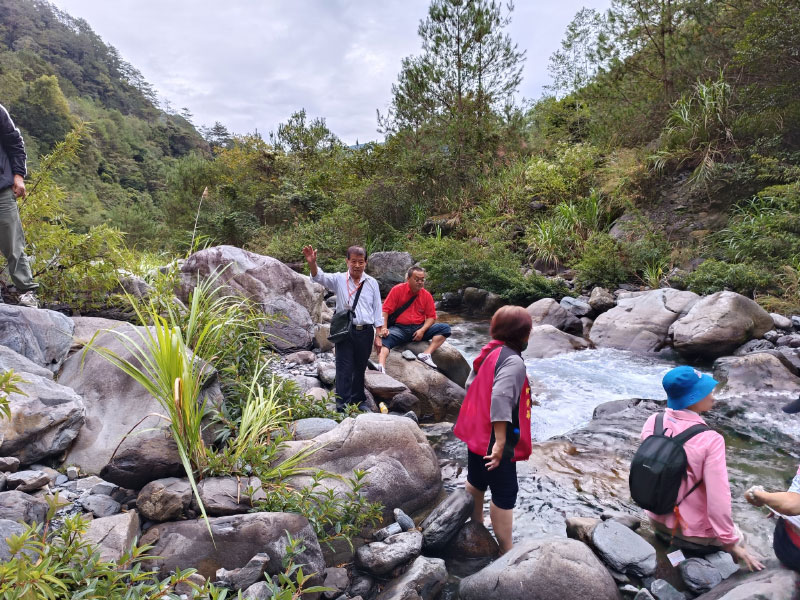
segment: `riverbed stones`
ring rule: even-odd
[[[421,552],[423,544],[423,535],[417,531],[410,531],[396,534],[388,537],[384,540],[367,544],[357,549],[355,556],[355,565],[376,575],[384,575],[389,573],[395,568],[417,557]]]
[[[374,397],[383,400],[387,400],[400,393],[409,389],[405,385],[387,374],[369,370],[365,372],[365,387],[372,393]]]
[[[719,571],[706,560],[701,558],[694,557],[681,562],[678,568],[684,582],[689,589],[696,594],[702,594],[710,590],[718,585],[722,582],[722,577]]]
[[[325,570],[323,587],[333,588],[323,594],[323,599],[328,600],[337,598],[346,591],[350,583],[348,573],[346,568],[338,567],[330,567]]]
[[[461,489],[453,492],[433,510],[421,524],[425,550],[434,552],[443,550],[447,544],[467,520],[472,512],[474,504],[474,498],[465,490]]]
[[[13,535],[21,535],[26,529],[24,525],[15,521],[2,518],[0,518],[0,562],[4,562],[9,561],[12,557],[12,555],[6,540]]]
[[[584,296],[583,297],[575,298],[568,296],[564,296],[559,303],[563,308],[575,316],[579,319],[583,317],[589,317],[593,315],[594,311],[588,302],[588,298]]]
[[[192,498],[192,490],[188,480],[173,477],[153,481],[144,486],[138,495],[136,503],[137,508],[143,517],[151,521],[160,522],[179,519],[190,505]]]
[[[235,590],[244,590],[248,588],[263,579],[265,572],[270,561],[269,555],[265,553],[257,553],[248,561],[246,565],[238,569],[228,570],[224,568],[219,569],[216,573],[216,579],[219,585]]]
[[[772,319],[775,329],[786,330],[792,330],[792,323],[791,319],[777,313],[769,313],[769,315]]]
[[[310,351],[306,350],[302,350],[290,354],[285,357],[285,361],[289,363],[294,363],[298,365],[305,365],[309,364],[314,363],[316,357],[314,353]]]
[[[656,551],[650,544],[623,524],[613,520],[606,520],[598,524],[592,532],[592,544],[600,557],[611,568],[624,574],[639,577],[645,577],[652,576],[656,570]]]
[[[366,272],[377,280],[380,288],[381,296],[385,298],[394,286],[405,281],[408,269],[415,264],[413,257],[408,252],[390,251],[372,253],[368,258]]]
[[[0,492],[0,519],[22,522],[29,524],[38,523],[43,523],[46,517],[48,507],[47,503],[43,500],[18,490]]]
[[[800,584],[800,574],[786,569],[773,569],[749,574],[744,579],[733,578],[720,584],[709,592],[697,597],[696,600],[795,600],[797,589]]]
[[[528,359],[548,358],[559,355],[587,349],[592,346],[591,342],[583,338],[562,331],[551,325],[535,325],[531,330],[527,348],[523,353],[523,358]]]
[[[79,501],[86,512],[91,512],[97,518],[109,517],[120,512],[121,505],[108,495],[91,494]]]
[[[19,458],[7,456],[9,457],[0,457],[0,471],[4,472],[8,472],[12,473],[17,471],[20,465]]]
[[[257,304],[264,313],[279,317],[262,328],[269,335],[277,349],[282,352],[311,348],[314,323],[322,322],[323,313],[328,311],[324,307],[322,286],[311,281],[309,277],[297,273],[280,261],[231,246],[223,245],[202,250],[191,255],[181,266],[179,296],[184,302],[198,283],[215,273],[219,274],[217,282],[226,292],[247,298]]]
[[[137,511],[132,510],[125,512],[101,518],[95,518],[90,522],[84,539],[98,546],[101,560],[106,561],[117,562],[131,547],[140,534],[140,520]]]
[[[512,549],[497,560],[477,573],[461,580],[458,596],[463,600],[484,600],[498,598],[505,600],[564,600],[570,598],[590,598],[594,600],[619,600],[619,592],[607,569],[585,544],[572,539],[558,538],[546,538],[516,544]]]
[[[335,364],[328,362],[320,362],[318,365],[318,377],[325,385],[329,386],[333,386],[335,382],[336,373],[336,369]]]
[[[399,577],[391,581],[375,600],[435,600],[439,595],[446,581],[448,576],[444,560],[419,556],[414,561],[409,569]]]
[[[288,542],[287,533],[294,539],[299,540],[304,549],[295,559],[295,563],[304,565],[304,573],[315,573],[308,585],[320,585],[325,566],[322,553],[315,534],[305,517],[297,514],[261,512],[223,517],[210,518],[209,523],[213,537],[213,543],[203,519],[156,524],[141,537],[141,544],[152,544],[148,566],[157,570],[162,577],[176,569],[196,568],[205,578],[213,578],[220,567],[231,570],[243,567],[259,552],[266,552],[270,558],[266,571],[271,576],[283,570],[282,563]]]
[[[750,354],[756,352],[761,352],[774,349],[775,345],[767,340],[763,339],[753,339],[739,346],[733,353],[734,356],[742,356],[746,354]]]
[[[338,424],[335,420],[327,418],[307,418],[294,421],[293,428],[294,434],[293,438],[296,440],[309,440],[314,438],[335,428]]]
[[[35,363],[26,357],[6,346],[0,345],[0,372],[5,372],[9,370],[13,370],[17,373],[28,373],[49,379],[53,379],[53,372],[50,370]]]
[[[470,365],[459,350],[447,342],[445,342],[432,354],[432,358],[437,367],[438,371],[442,373],[449,379],[461,387],[464,387],[470,371]],[[410,350],[413,355],[412,360],[416,359],[416,355],[424,351],[428,347],[428,342],[410,342],[410,343],[397,347],[397,351],[405,353],[405,350]]]
[[[66,357],[72,343],[73,322],[63,314],[50,310],[33,308],[16,305],[0,304],[0,344],[24,356],[36,364],[49,370],[53,373],[57,373]]]
[[[568,538],[575,539],[587,544],[591,544],[591,534],[595,527],[601,522],[600,519],[589,517],[568,517],[566,520],[566,533]]]
[[[592,289],[588,302],[590,306],[596,314],[601,314],[615,307],[617,302],[615,297],[607,289],[600,287],[596,287]]]
[[[50,483],[50,478],[46,473],[36,470],[24,470],[6,475],[6,487],[11,490],[17,490],[21,492],[32,492],[42,488]]]
[[[199,494],[208,515],[213,516],[226,516],[245,513],[253,509],[253,502],[265,499],[266,495],[262,489],[260,479],[256,477],[234,477],[212,477],[204,479],[197,484]]]
[[[582,325],[578,317],[568,311],[552,298],[543,298],[529,305],[526,309],[532,319],[534,326],[541,325],[550,325],[561,331],[578,336],[582,335]]]
[[[446,547],[446,555],[459,560],[468,559],[496,558],[499,554],[499,546],[489,530],[481,522],[467,521],[450,540]]]
[[[44,377],[30,373],[22,373],[24,382],[18,384],[21,394],[13,393],[8,396],[11,413],[11,419],[0,419],[0,454],[17,457],[22,465],[29,465],[47,457],[59,454],[66,450],[79,434],[85,418],[85,407],[83,398],[71,388]]]
[[[712,566],[718,570],[723,580],[727,579],[732,575],[740,570],[738,563],[733,560],[732,556],[728,552],[720,551],[705,556],[704,559],[709,562]]]
[[[661,579],[656,579],[649,586],[652,596],[657,600],[686,600],[686,595],[674,588],[668,581]]]
[[[691,307],[699,300],[699,296],[691,292],[666,288],[650,291],[620,293],[617,306],[598,316],[591,329],[590,338],[597,347],[610,347],[640,353],[657,352],[666,346],[670,326],[678,319],[688,313]]]

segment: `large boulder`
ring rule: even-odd
[[[179,298],[186,300],[199,281],[220,272],[217,282],[226,292],[246,297],[255,303],[266,314],[281,317],[263,327],[264,331],[271,336],[273,344],[281,351],[287,351],[311,348],[314,334],[314,323],[322,322],[326,310],[323,300],[323,287],[311,281],[309,277],[299,274],[277,259],[252,253],[232,246],[219,246],[202,250],[190,256],[181,266]]]
[[[451,494],[430,513],[420,526],[423,534],[424,548],[428,551],[442,551],[459,530],[473,511],[474,499],[466,490],[456,490]]]
[[[657,352],[666,345],[670,327],[676,320],[685,315],[698,300],[699,296],[691,292],[667,288],[655,290],[620,294],[617,306],[598,316],[593,325],[590,334],[591,341],[598,347],[611,347],[640,353]]]
[[[15,305],[0,304],[0,344],[9,348],[31,360],[38,365],[57,373],[67,355],[72,342],[73,323],[69,318],[58,312]]]
[[[12,370],[18,373],[28,373],[49,379],[53,379],[53,372],[46,368],[40,366],[29,359],[6,346],[0,345],[0,372],[4,372]]]
[[[144,518],[153,521],[160,522],[179,519],[183,515],[184,510],[190,506],[192,498],[192,489],[188,480],[173,477],[153,481],[144,486],[138,495],[136,503],[137,508]]]
[[[405,281],[408,269],[416,263],[408,252],[391,251],[377,252],[369,255],[367,263],[366,272],[378,281],[381,295],[385,297],[394,286]]]
[[[773,319],[767,312],[751,299],[730,291],[721,291],[701,299],[694,304],[686,315],[675,321],[671,328],[674,349],[685,357],[711,359],[729,354],[750,339],[759,338],[773,328]]]
[[[410,515],[434,506],[442,490],[441,474],[437,457],[414,420],[399,416],[376,414],[362,414],[353,419],[345,419],[334,429],[307,441],[287,442],[289,456],[312,446],[318,449],[301,462],[299,466],[317,468],[338,475],[343,479],[323,479],[322,484],[343,494],[350,490],[346,479],[351,478],[354,468],[367,471],[366,482],[362,492],[370,502],[382,502],[386,518],[391,519],[393,508],[400,508]],[[310,476],[293,477],[293,485],[301,486],[310,483]]]
[[[705,594],[698,596],[695,600],[795,600],[797,596],[797,591],[800,586],[800,574],[786,569],[767,570],[756,573],[748,574],[742,578],[736,577],[724,582]]]
[[[176,569],[196,568],[200,574],[213,580],[219,568],[230,570],[242,568],[258,553],[265,553],[270,557],[266,572],[271,576],[283,570],[282,561],[285,556],[288,543],[287,533],[305,549],[295,557],[295,563],[302,566],[305,574],[316,574],[309,580],[308,585],[321,585],[325,567],[322,552],[315,534],[306,518],[297,514],[264,512],[213,518],[208,520],[213,538],[209,534],[206,522],[202,519],[164,523],[153,526],[142,537],[140,543],[154,545],[149,554],[148,567],[158,571],[163,578]]]
[[[196,485],[207,514],[211,516],[226,516],[236,514],[245,513],[253,509],[253,501],[264,500],[266,496],[261,486],[261,481],[256,477],[229,477],[212,477],[204,479]]]
[[[355,560],[356,566],[376,575],[384,575],[390,572],[395,568],[416,558],[421,553],[423,542],[422,534],[417,531],[409,531],[395,534],[388,537],[384,540],[363,545],[356,551]]]
[[[381,591],[376,600],[436,600],[445,583],[448,575],[444,560],[435,558],[429,558],[420,556],[414,561],[409,569],[398,578],[392,581]]]
[[[137,511],[133,510],[111,516],[93,519],[89,524],[88,529],[84,535],[84,539],[97,545],[101,560],[106,561],[116,562],[129,550],[140,534],[140,520]]]
[[[621,597],[612,577],[600,561],[585,544],[572,539],[546,538],[515,545],[510,551],[482,570],[462,580],[459,587],[459,597],[463,600],[560,600],[584,598],[595,600],[619,600]]]
[[[101,474],[104,479],[130,489],[139,489],[151,480],[180,475],[184,472],[175,444],[163,419],[153,415],[164,413],[163,407],[140,384],[95,352],[90,350],[74,353],[65,361],[59,382],[72,388],[83,397],[86,410],[85,423],[65,459],[68,464],[79,466],[84,474]],[[144,328],[121,323],[114,332],[101,333],[94,343],[112,351],[121,357],[133,361],[137,360],[116,333],[125,334],[136,343],[141,342],[138,333],[144,332]],[[216,375],[210,373],[205,382],[203,396],[208,404],[223,402]]]
[[[18,458],[22,465],[29,465],[47,457],[59,454],[66,450],[77,436],[84,422],[85,408],[82,398],[72,389],[55,382],[51,379],[30,373],[20,373],[25,382],[18,384],[21,394],[13,393],[8,396],[11,413],[11,419],[0,418],[0,456],[12,456]]]
[[[657,564],[656,559],[656,550],[644,539],[620,522],[610,519],[597,524],[592,531],[591,538],[592,544],[602,560],[617,572],[638,577],[649,577],[655,574]]]
[[[562,331],[551,325],[537,325],[532,328],[527,347],[522,356],[527,359],[540,358],[549,358],[557,355],[574,352],[592,347],[592,343],[583,338]]]
[[[21,491],[14,490],[8,491],[0,492],[0,519],[5,519],[29,524],[38,523],[44,523],[48,509],[48,505],[44,500],[30,495]]]
[[[440,372],[460,387],[464,387],[470,372],[470,365],[459,350],[447,342],[445,342],[433,353],[432,358]],[[412,342],[407,344],[399,346],[392,350],[392,353],[402,353],[403,350],[409,349],[416,355],[424,351],[428,347],[428,342]]]
[[[531,316],[534,326],[541,325],[551,325],[557,329],[578,336],[582,335],[583,327],[580,319],[566,309],[552,298],[545,298],[537,301],[528,306],[526,310]]]
[[[465,395],[465,390],[442,373],[418,360],[406,360],[399,351],[391,351],[387,359],[386,371],[390,376],[406,385],[420,401],[420,417],[432,414],[434,421],[441,421],[457,415]],[[377,361],[377,355],[373,353],[372,359]]]

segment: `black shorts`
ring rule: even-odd
[[[500,509],[509,510],[514,508],[518,491],[518,485],[516,471],[516,464],[509,458],[502,459],[497,468],[490,471],[486,469],[486,462],[483,457],[468,450],[467,481],[474,487],[482,491],[491,490],[492,502]]]
[[[773,548],[776,556],[785,567],[792,570],[800,572],[800,549],[793,542],[786,530],[788,524],[782,519],[778,519],[774,534]]]

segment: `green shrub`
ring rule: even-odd
[[[576,284],[583,288],[595,286],[613,287],[630,279],[633,275],[620,244],[609,235],[604,233],[597,233],[589,238],[584,246],[582,256],[573,266],[577,272]]]
[[[555,148],[552,158],[537,157],[530,160],[525,172],[526,188],[529,195],[548,203],[553,203],[563,200],[568,200],[587,195],[592,185],[595,172],[600,156],[598,150],[589,144],[569,144],[561,143]]]
[[[741,263],[730,263],[710,259],[705,261],[694,271],[687,276],[685,282],[686,288],[700,295],[707,295],[723,290],[730,290],[752,298],[756,293],[769,291],[776,284],[773,276],[760,267],[751,264]]]

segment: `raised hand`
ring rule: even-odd
[[[304,247],[302,251],[305,259],[309,265],[316,263],[317,257],[317,251],[311,246],[309,245]]]

